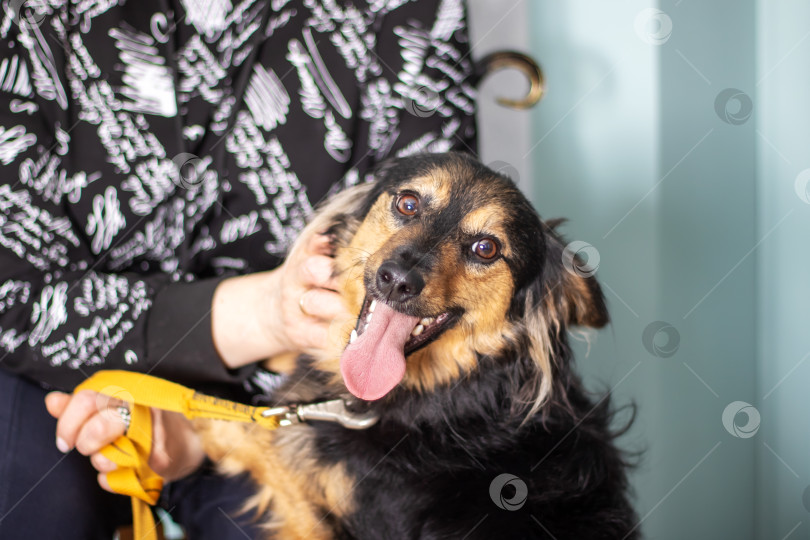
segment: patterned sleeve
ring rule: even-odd
[[[163,272],[146,273],[114,272],[106,265],[110,238],[124,224],[110,186],[92,198],[91,217],[83,228],[73,214],[81,194],[96,182],[116,185],[121,179],[101,178],[101,173],[83,172],[69,174],[63,165],[70,159],[68,142],[73,134],[67,122],[67,92],[56,70],[58,47],[36,26],[20,30],[4,8],[0,44],[0,367],[57,389],[69,390],[99,368],[148,371],[190,384],[199,381],[228,379],[236,374],[226,371],[213,346],[210,329],[210,302],[217,279],[187,284],[174,282],[170,274]],[[92,172],[94,163],[82,168]]]

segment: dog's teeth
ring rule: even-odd
[[[421,318],[420,324],[424,326],[427,326],[431,324],[434,320],[434,318],[430,317],[426,317],[422,319]]]
[[[363,331],[365,332],[368,328],[369,325],[367,321],[366,324],[364,326]]]
[[[418,336],[424,331],[424,327],[422,324],[418,324],[413,330],[411,333],[412,336]]]
[[[354,329],[353,329],[350,336],[350,343],[352,343],[357,339],[358,335],[356,330]]]
[[[374,311],[376,307],[376,300],[372,300],[372,301],[369,306],[368,310],[370,313]]]
[[[371,321],[372,319],[373,313],[370,312],[367,316],[366,321],[367,323]]]

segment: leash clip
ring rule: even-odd
[[[293,410],[288,406],[280,406],[266,409],[261,412],[261,416],[264,418],[273,417],[277,417],[279,427],[286,427],[295,424],[300,423],[300,420]]]
[[[362,430],[370,428],[378,421],[379,416],[373,412],[359,413],[350,412],[346,406],[346,402],[342,399],[337,399],[322,402],[292,406],[284,406],[268,409],[262,412],[263,417],[275,416],[279,417],[279,426],[288,426],[302,422],[313,421],[323,421],[337,423],[348,429]]]

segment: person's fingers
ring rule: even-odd
[[[117,465],[112,461],[107,458],[100,453],[95,453],[90,456],[90,461],[93,467],[98,471],[102,473],[107,473],[117,469]]]
[[[111,493],[115,493],[111,488],[107,479],[106,473],[99,473],[97,477],[98,482],[100,487],[106,491]]]
[[[334,251],[334,247],[333,243],[334,239],[331,235],[321,234],[314,234],[308,243],[307,249],[310,253],[328,256],[332,255]]]
[[[201,442],[190,421],[181,414],[152,408],[153,428],[153,434],[152,447],[149,460],[150,467],[168,481],[173,481],[184,477],[200,467],[205,457]]]
[[[86,390],[73,394],[64,408],[57,423],[56,435],[57,437],[57,446],[61,452],[67,452],[75,446],[80,431],[83,425],[94,415],[98,413],[97,394],[98,393]]]
[[[300,301],[302,309],[312,317],[319,318],[324,320],[345,319],[352,317],[347,310],[339,294],[323,289],[311,289],[302,294]]]
[[[320,322],[308,325],[305,333],[299,336],[298,343],[304,348],[322,348],[329,338],[330,324],[325,322]]]
[[[76,439],[75,444],[76,450],[82,454],[88,456],[97,452],[107,445],[111,443],[125,433],[126,429],[124,422],[117,414],[114,410],[107,410],[91,416],[82,426]]]
[[[313,255],[303,260],[301,267],[301,281],[303,285],[311,287],[326,287],[333,284],[331,282],[334,260],[330,258],[322,255]]]
[[[152,435],[152,447],[150,451],[149,462],[149,466],[158,474],[166,478],[173,460],[166,449],[167,443],[167,431],[165,423],[165,416],[170,413],[159,409],[151,408],[153,434]]]
[[[54,391],[47,394],[45,400],[46,409],[51,416],[58,419],[63,413],[71,399],[71,395],[61,392]]]

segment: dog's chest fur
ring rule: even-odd
[[[223,422],[208,422],[200,426],[208,452],[225,473],[250,472],[258,484],[258,493],[249,506],[266,511],[271,517],[268,539],[336,538],[379,539],[418,538],[552,538],[542,530],[554,531],[555,538],[621,538],[632,526],[633,513],[623,496],[624,476],[602,478],[593,471],[621,470],[621,456],[605,436],[609,414],[605,405],[594,406],[576,385],[570,389],[571,404],[587,419],[577,427],[572,414],[559,410],[524,425],[509,420],[509,369],[492,369],[455,388],[437,391],[419,398],[394,395],[378,425],[364,431],[349,431],[336,424],[312,423],[271,431]],[[513,511],[499,508],[492,499],[489,487],[498,474],[511,473],[527,483],[528,499],[521,509]],[[294,375],[287,387],[302,385]],[[317,392],[303,391],[302,395],[312,396]]]

